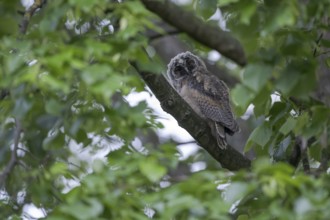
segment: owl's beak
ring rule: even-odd
[[[183,70],[183,74],[181,75],[189,75],[189,71],[186,66],[185,68],[184,66]]]

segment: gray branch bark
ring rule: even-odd
[[[232,37],[229,32],[225,32],[218,27],[207,24],[200,19],[195,16],[191,13],[182,9],[169,1],[141,0],[147,9],[156,14],[165,21],[180,30],[186,33],[191,37],[201,43],[207,46],[216,50],[223,55],[232,60],[241,66],[244,66],[246,63],[246,58],[242,47],[238,40]]]
[[[1,174],[0,175],[0,187],[1,189],[4,185],[7,178],[12,171],[16,165],[18,160],[17,159],[17,152],[20,139],[21,135],[21,130],[22,130],[21,126],[21,122],[17,119],[15,119],[16,121],[16,125],[14,137],[14,145],[13,149],[11,153],[11,157],[8,163]]]

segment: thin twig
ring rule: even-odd
[[[307,154],[307,152],[304,152],[303,156],[302,154],[302,162],[303,168],[305,173],[310,173],[310,167],[309,160]]]
[[[74,163],[70,162],[66,162],[67,164],[75,167],[81,170],[82,170],[84,169],[80,166]]]
[[[29,155],[35,160],[39,160],[36,156],[31,153],[28,149],[20,148],[19,146],[18,150],[20,150]]]
[[[307,152],[307,142],[306,138],[301,138],[301,146],[300,144],[301,152],[301,157],[303,168],[305,173],[309,173],[310,171],[310,167],[309,160]]]
[[[16,125],[14,139],[14,147],[12,151],[10,160],[9,162],[3,171],[0,176],[0,188],[2,188],[4,184],[6,179],[8,176],[12,171],[16,165],[17,163],[17,152],[20,139],[21,132],[22,130],[21,126],[21,122],[17,119],[16,120]]]
[[[328,50],[321,52],[316,54],[315,52],[314,58],[315,57],[316,57],[330,53],[330,50]]]
[[[184,142],[178,142],[175,144],[179,145],[183,145],[192,144],[196,144],[198,143],[194,140],[190,141]]]

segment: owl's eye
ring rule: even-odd
[[[191,59],[188,59],[186,62],[187,67],[191,72],[196,66],[195,62]]]
[[[173,72],[174,72],[175,75],[180,76],[184,74],[185,73],[185,69],[181,66],[176,66]]]
[[[183,69],[183,67],[181,66],[176,66],[175,69],[175,71],[182,71]]]

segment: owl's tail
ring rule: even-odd
[[[215,123],[216,133],[216,137],[218,145],[221,149],[226,149],[227,144],[226,137],[225,128],[221,125],[217,123]]]

